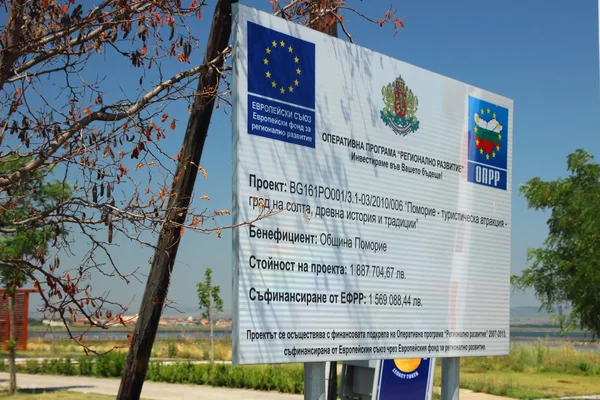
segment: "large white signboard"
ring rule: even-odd
[[[271,217],[234,230],[234,363],[278,363],[334,360],[499,355],[508,353],[511,190],[512,100],[408,64],[239,4],[234,12],[233,129],[233,224],[254,220],[260,212],[278,212]]]

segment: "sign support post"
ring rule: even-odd
[[[312,399],[326,400],[331,400],[330,397],[336,398],[336,381],[332,382],[326,378],[338,377],[335,371],[338,362],[330,362],[330,370],[328,371],[326,362],[318,362],[314,363],[304,363],[304,396],[305,400]],[[316,19],[311,27],[316,30],[337,38],[337,21],[330,25],[326,23],[322,17]],[[319,0],[318,9],[323,15],[330,10],[332,0]]]
[[[325,400],[325,390],[326,392],[325,378],[326,362],[304,362],[304,400]]]
[[[459,400],[460,362],[460,357],[442,358],[442,377],[441,396],[442,400]]]

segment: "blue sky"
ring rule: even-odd
[[[357,44],[409,63],[502,95],[514,99],[512,259],[512,273],[517,273],[526,266],[526,248],[541,245],[546,233],[546,215],[528,209],[524,198],[518,195],[518,185],[537,175],[546,180],[566,175],[566,156],[576,148],[584,148],[600,160],[600,132],[596,123],[600,108],[598,37],[598,1],[535,0],[492,2],[465,0],[454,2],[443,0],[396,0],[399,15],[404,17],[405,27],[394,37],[391,31],[365,21],[355,15],[347,14],[347,25]],[[168,297],[184,309],[197,305],[195,284],[202,279],[205,268],[210,267],[214,272],[214,282],[221,285],[226,309],[231,308],[231,233],[224,232],[222,238],[190,233],[183,236]],[[210,195],[209,207],[216,209],[231,209],[231,119],[221,110],[215,110],[201,164],[209,173],[208,180],[197,180],[195,195]],[[116,299],[126,301],[133,300],[131,312],[136,312],[145,282],[134,282],[127,288],[108,279],[100,278],[94,282],[94,291],[111,290]],[[151,254],[127,245],[116,249],[114,255],[122,264],[147,270]],[[373,17],[383,15],[391,2],[350,0],[349,4]],[[195,32],[201,43],[206,42],[214,1]],[[187,112],[179,111],[176,115],[179,119],[173,149],[179,148],[187,120]],[[530,294],[515,294],[512,299],[512,306],[537,305],[534,296]],[[269,0],[245,0],[244,4],[270,11]],[[139,73],[132,74],[125,63],[121,78],[137,85]]]

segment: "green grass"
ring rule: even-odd
[[[593,351],[578,351],[572,345],[568,343],[560,347],[552,347],[544,342],[539,342],[533,345],[513,345],[509,355],[497,357],[466,357],[461,359],[461,387],[479,392],[521,399],[532,399],[600,394],[600,353]],[[435,385],[441,384],[441,359],[437,360]]]
[[[503,373],[477,374],[466,372],[461,380],[461,386],[474,391],[481,392],[522,399],[534,399],[585,395],[596,394],[600,393],[600,384],[597,377],[587,376],[576,376],[552,373],[540,373],[536,374],[526,373]]]
[[[600,353],[593,351],[577,351],[573,345],[568,343],[558,347],[552,347],[541,341],[533,345],[513,345],[508,356],[494,357],[471,357],[463,358],[461,362],[462,369],[484,372],[491,371],[535,373],[560,373],[574,375],[595,376],[600,375]]]

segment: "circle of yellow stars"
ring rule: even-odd
[[[300,60],[294,52],[293,46],[287,45],[284,40],[278,41],[273,40],[270,46],[265,49],[266,57],[262,60],[266,68],[265,76],[270,82],[272,88],[277,89],[282,94],[289,93],[293,93],[295,88],[299,86],[300,82],[299,79],[301,75],[302,71],[298,64]],[[296,67],[295,71],[296,75],[296,79],[288,85],[281,85],[275,78],[271,72],[269,67],[270,65],[270,61],[269,57],[274,50],[279,48],[287,50],[287,53],[293,56],[294,63]]]
[[[495,158],[497,153],[495,153],[500,151],[500,146],[496,144],[496,148],[491,154],[493,159],[494,158]],[[487,110],[484,110],[483,107],[480,111],[480,115],[484,115],[487,111],[488,116],[491,112],[490,108],[487,108]],[[502,140],[502,135],[498,132],[498,140]],[[483,148],[479,148],[479,151],[483,156],[484,150]],[[488,152],[486,155],[486,160],[490,160],[490,155]],[[480,143],[479,139],[476,139],[476,144],[478,147]],[[477,132],[478,131],[478,127],[476,125],[473,131]],[[494,119],[496,118],[496,113],[492,113],[493,120]]]

